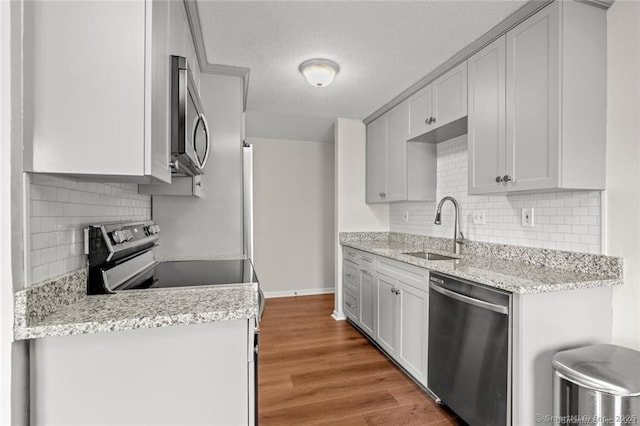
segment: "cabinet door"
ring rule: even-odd
[[[384,202],[386,195],[386,150],[387,128],[387,121],[386,116],[383,116],[370,123],[367,127],[366,154],[366,203]]]
[[[145,2],[24,2],[24,47],[25,85],[25,170],[46,173],[120,176],[143,176],[145,171],[145,12]]]
[[[389,355],[394,356],[396,351],[397,298],[394,280],[383,275],[377,275],[376,283],[377,297],[377,319],[375,340]]]
[[[408,100],[409,116],[409,135],[408,139],[412,139],[428,132],[431,126],[427,123],[430,117],[432,117],[432,85],[430,84],[414,95]]]
[[[428,333],[428,293],[399,281],[399,319],[399,331],[398,336],[397,359],[402,366],[413,376],[426,386],[427,380],[427,355]]]
[[[554,2],[510,31],[506,35],[506,109],[507,113],[506,128],[506,173],[512,180],[508,186],[509,190],[528,190],[558,187],[560,118],[560,110],[559,16],[559,2]]]
[[[168,1],[147,2],[147,20],[146,33],[147,47],[150,51],[146,58],[147,64],[145,68],[146,78],[150,80],[150,90],[146,90],[146,103],[145,116],[146,120],[145,133],[145,151],[150,154],[145,155],[145,173],[167,183],[171,183],[170,154],[170,102],[171,62],[169,52],[169,37],[170,13]]]
[[[468,60],[468,194],[494,193],[504,191],[507,186],[501,181],[497,183],[496,178],[502,178],[505,173],[505,117],[506,113],[505,106],[506,99],[505,90],[505,37],[503,36],[477,53]]]
[[[360,314],[359,323],[361,327],[366,333],[375,338],[374,329],[375,331],[375,293],[376,293],[375,289],[376,285],[374,276],[372,272],[364,268],[361,270],[360,295]]]
[[[467,115],[467,63],[465,61],[437,79],[432,83],[433,89],[433,114],[435,121],[431,127],[431,130],[450,123]]]
[[[386,145],[387,157],[386,172],[387,178],[386,201],[391,201],[406,200],[407,196],[407,154],[408,122],[408,103],[402,103],[390,111],[387,115],[387,138]]]

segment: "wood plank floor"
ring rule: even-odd
[[[268,299],[261,325],[259,367],[259,421],[261,426],[286,425],[458,425],[458,420],[453,413],[438,405],[375,348],[346,321],[336,321],[330,316],[333,311],[333,294],[325,295]]]

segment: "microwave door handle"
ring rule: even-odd
[[[198,119],[202,122],[206,137],[206,146],[204,158],[201,163],[199,167],[203,170],[208,159],[210,152],[210,136],[208,124],[204,116],[204,114],[200,114]],[[194,137],[194,141],[195,143],[195,139]],[[196,128],[197,130],[197,125]]]

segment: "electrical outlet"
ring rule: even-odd
[[[473,224],[480,225],[485,225],[485,210],[474,210],[473,213],[473,221],[472,219]]]
[[[403,221],[405,222],[409,222],[409,212],[410,211],[406,210],[404,211],[403,212]]]
[[[534,225],[534,211],[533,207],[524,207],[526,208],[522,208],[522,226],[525,227],[533,227]]]

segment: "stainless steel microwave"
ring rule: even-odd
[[[203,174],[204,170],[211,148],[211,136],[197,88],[192,74],[185,57],[177,56],[172,56],[171,89],[171,129],[172,173],[176,175],[186,175],[190,176]]]

